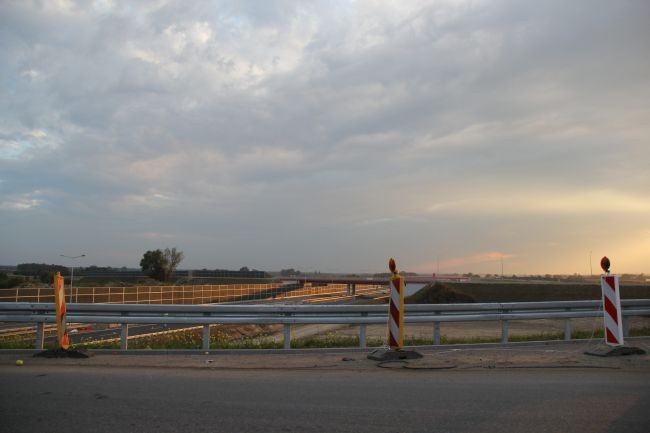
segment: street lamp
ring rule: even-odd
[[[70,298],[69,302],[72,303],[73,291],[73,282],[74,266],[71,266],[70,290]],[[70,259],[75,259],[83,257],[87,256],[84,254],[77,256],[69,256],[61,254],[59,256],[64,257]]]

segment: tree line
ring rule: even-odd
[[[34,263],[24,263],[17,266],[13,274],[33,277],[39,280],[40,282],[50,284],[53,280],[53,276],[56,272],[60,272],[64,276],[69,276],[69,268],[59,265],[40,263],[42,264]]]

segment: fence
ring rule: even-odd
[[[161,286],[107,287],[74,287],[72,297],[74,303],[141,304],[200,304],[249,302],[257,300],[280,299],[326,295],[343,295],[348,294],[348,287],[344,284],[313,285],[309,283],[304,284],[296,283],[292,284],[272,283],[265,284],[231,284],[209,285]],[[24,288],[0,289],[0,302],[54,302],[54,292],[52,288]],[[366,285],[356,290],[359,294],[375,290],[381,286],[373,285]],[[69,291],[66,296],[67,301],[69,297]]]
[[[68,308],[68,322],[83,323],[108,323],[121,325],[121,348],[126,351],[128,338],[128,324],[172,324],[203,325],[203,350],[209,350],[210,324],[284,324],[284,349],[290,349],[291,324],[348,324],[359,325],[360,347],[366,347],[366,325],[371,324],[385,324],[387,320],[387,309],[385,305],[206,305],[199,306],[187,305],[118,305],[96,304],[70,304]],[[502,321],[502,343],[508,343],[508,324],[510,320],[553,319],[565,319],[565,339],[571,339],[571,318],[602,316],[601,301],[565,301],[561,302],[547,302],[405,305],[405,323],[433,323],[434,344],[440,344],[440,324],[444,322]],[[55,323],[54,304],[10,303],[0,303],[0,321],[33,323],[37,325],[36,349],[43,348],[44,323]],[[650,299],[622,301],[625,334],[627,331],[627,316],[650,316]]]

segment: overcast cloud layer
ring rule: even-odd
[[[0,3],[0,265],[33,261],[66,264],[58,255],[88,254],[81,265],[137,266],[144,250],[176,246],[185,252],[184,268],[287,268],[346,272],[385,271],[388,257],[395,256],[400,269],[425,272],[465,271],[499,273],[502,259],[505,273],[590,273],[589,256],[592,251],[595,273],[600,256],[607,254],[618,272],[650,272],[650,1],[340,1],[336,2],[248,1],[17,1]]]

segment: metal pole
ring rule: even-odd
[[[44,322],[37,322],[36,336],[35,347],[38,350],[42,350],[44,347]]]
[[[203,326],[202,341],[202,349],[207,352],[210,348],[210,325],[208,324]]]
[[[569,318],[565,319],[564,334],[564,340],[566,341],[571,340],[572,329],[571,328],[571,320],[572,319]],[[569,308],[564,309],[569,312],[571,309]]]
[[[440,345],[441,343],[440,323],[441,322],[434,322],[434,345]]]
[[[284,344],[283,348],[288,351],[290,348],[291,332],[291,328],[290,324],[284,324]]]
[[[359,340],[360,348],[366,348],[367,344],[367,325],[364,323],[360,325],[360,329]],[[362,313],[361,316],[363,317],[367,317],[369,313]]]
[[[502,320],[502,330],[501,343],[504,344],[508,343],[508,320]]]
[[[70,287],[70,303],[72,303],[73,291],[73,280],[74,270],[74,266],[71,266],[71,270]]]
[[[360,343],[360,348],[366,348],[367,344],[367,325],[365,324],[361,324],[360,327],[360,337],[359,335]]]
[[[70,301],[68,302],[72,303],[73,295],[73,280],[74,266],[71,266],[70,288]],[[74,260],[75,259],[83,257],[87,256],[84,254],[82,254],[78,256],[69,256],[61,254],[59,256]]]
[[[571,340],[572,333],[571,320],[572,319],[567,318],[566,320],[565,318],[564,335],[564,340],[567,341]]]
[[[120,350],[125,351],[127,350],[128,344],[128,324],[126,323],[122,323],[121,325],[120,346]]]

